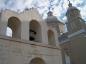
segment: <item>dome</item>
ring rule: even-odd
[[[50,16],[44,20],[48,23],[56,23],[60,21],[54,16]]]
[[[79,13],[80,11],[80,10],[73,6],[71,5],[73,4],[69,3],[69,6],[67,10],[66,15],[67,15],[71,12],[77,11],[75,12]]]
[[[71,7],[69,7],[67,11],[68,12],[74,10],[80,11],[75,7],[73,6]]]
[[[51,23],[63,23],[59,21],[56,16],[53,16],[53,14],[50,10],[48,13],[48,16],[45,20],[46,22],[50,24]]]
[[[69,7],[67,11],[68,12],[75,10],[79,11],[76,7],[72,6],[72,2],[71,4],[69,0],[69,6],[68,4]]]
[[[56,16],[50,16],[46,18],[45,21],[49,24],[56,24],[54,23],[59,24],[65,24],[63,23],[62,22],[58,20]]]
[[[50,12],[52,11],[48,12],[48,16],[45,20],[45,23],[46,21],[48,25],[52,24],[51,25],[55,24],[53,25],[64,24],[58,20],[56,16],[53,16],[52,12]]]

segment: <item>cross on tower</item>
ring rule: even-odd
[[[72,2],[71,4],[70,0],[68,0],[69,4],[69,5],[67,6],[72,7]]]

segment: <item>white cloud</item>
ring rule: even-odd
[[[82,15],[83,19],[86,18],[86,4],[84,7],[80,8],[81,12],[81,17]],[[86,20],[86,19],[85,19],[85,20]]]
[[[14,10],[20,9],[22,10],[25,9],[25,7],[28,7],[29,8],[32,7],[32,4],[36,5],[36,6],[42,7],[38,9],[40,11],[41,14],[44,13],[44,16],[46,16],[47,11],[48,12],[48,8],[47,8],[49,3],[48,0],[40,0],[40,1],[39,0],[0,0],[0,8],[6,8],[6,7]],[[64,15],[64,13],[66,13],[66,11],[68,7],[68,0],[58,0],[58,1],[56,0],[54,1],[55,4],[59,4],[60,5],[54,6],[54,9],[53,12],[55,16],[57,16],[57,17],[63,17],[64,18],[64,16],[63,15]],[[81,10],[81,14],[83,18],[86,18],[86,1],[85,0],[70,0],[71,3],[73,4],[73,6],[75,6],[78,7]],[[13,5],[11,6],[11,5]],[[85,5],[84,5],[85,4]],[[63,15],[62,14],[63,14]]]
[[[56,6],[54,10],[53,13],[56,17],[57,15],[60,16],[61,16],[60,10],[61,12],[62,10],[61,6],[57,7]]]

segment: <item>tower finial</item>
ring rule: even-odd
[[[69,2],[68,6],[71,7],[72,7],[72,2],[71,4],[70,0],[68,0]]]
[[[49,4],[48,8],[49,12],[48,10],[48,16],[52,16],[53,14],[52,9],[53,11],[53,6],[52,8],[53,5],[52,4],[53,0],[49,0]]]

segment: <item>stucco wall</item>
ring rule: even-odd
[[[44,45],[41,43],[42,44],[39,43],[30,41],[18,40],[5,37],[5,38],[0,37],[0,64],[29,64],[32,59],[38,57],[43,59],[46,64],[62,64],[61,53],[60,49],[56,47],[52,47],[48,45]]]

